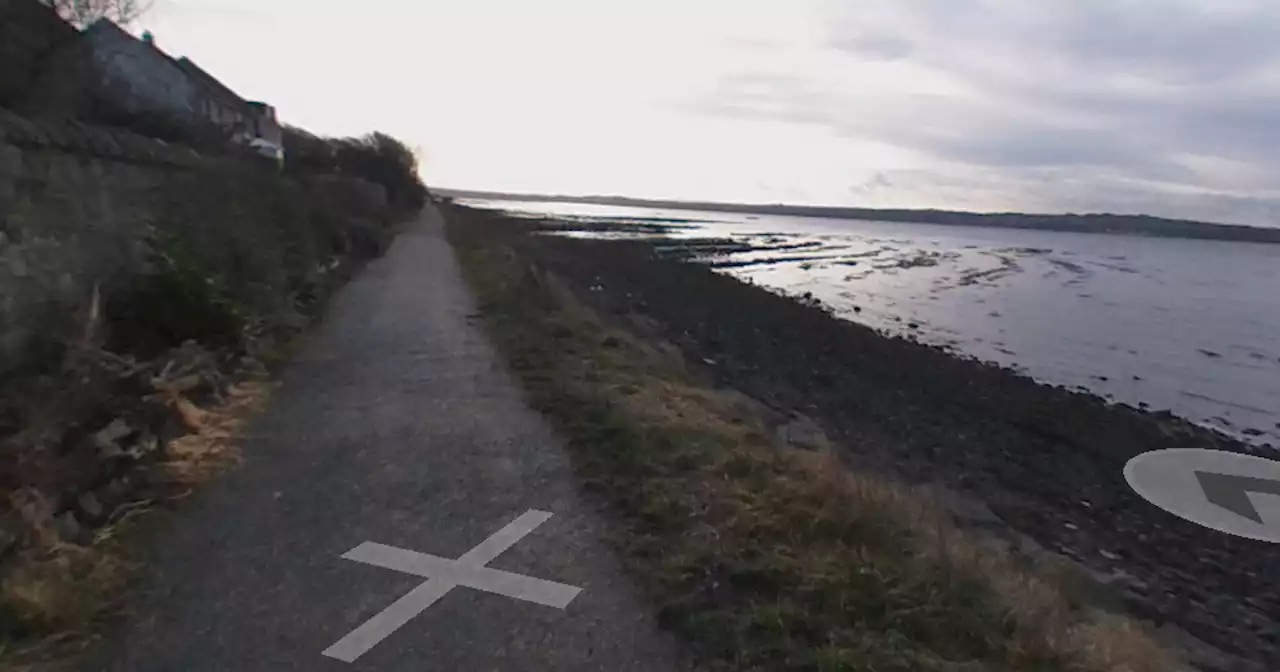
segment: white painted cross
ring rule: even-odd
[[[552,516],[548,512],[529,510],[456,560],[449,559],[371,542],[365,542],[344,554],[343,558],[422,577],[427,580],[355,629],[324,651],[323,655],[350,663],[437,601],[455,587],[462,586],[563,609],[582,591],[577,587],[485,567],[490,562]]]

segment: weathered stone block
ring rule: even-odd
[[[23,248],[16,245],[10,245],[5,249],[0,257],[0,264],[7,275],[13,278],[22,278],[27,277],[30,273],[29,265]]]
[[[38,124],[36,125],[44,137],[44,144],[48,147],[54,149],[65,150],[69,148],[70,140],[61,126],[56,124]]]
[[[23,164],[21,151],[18,147],[5,143],[0,143],[0,179],[11,179],[15,178],[20,174]]]
[[[94,132],[100,147],[102,147],[102,155],[106,158],[121,158],[123,155],[123,151],[116,134],[104,131]]]

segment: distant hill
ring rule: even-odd
[[[878,209],[868,208],[671,201],[608,196],[573,196],[514,194],[462,190],[432,189],[435,194],[460,199],[501,200],[573,203],[629,207],[641,207],[752,214],[898,222],[1120,234],[1233,241],[1280,243],[1280,229],[1201,222],[1139,215],[1099,214],[1060,214],[982,213],[928,209]]]

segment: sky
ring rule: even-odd
[[[428,186],[502,191],[731,201],[1003,211],[1136,213],[1280,227],[1280,4],[1264,0],[543,0],[158,0],[133,29],[149,29],[166,52],[191,58],[243,96],[273,103],[282,121],[330,136],[384,130],[419,150]]]

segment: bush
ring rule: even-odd
[[[421,209],[425,204],[428,193],[418,174],[418,164],[416,154],[401,141],[384,133],[376,132],[360,137],[336,138],[322,138],[293,127],[285,127],[284,132],[284,147],[286,159],[286,172],[297,174],[335,173],[361,178],[385,187],[389,204],[398,211],[409,212]]]
[[[143,355],[150,355],[192,340],[214,347],[234,347],[240,344],[247,321],[244,311],[239,307],[218,275],[210,272],[189,248],[176,239],[153,241],[151,272],[137,278],[130,288],[109,298],[107,311],[111,325],[111,345],[116,349]]]

